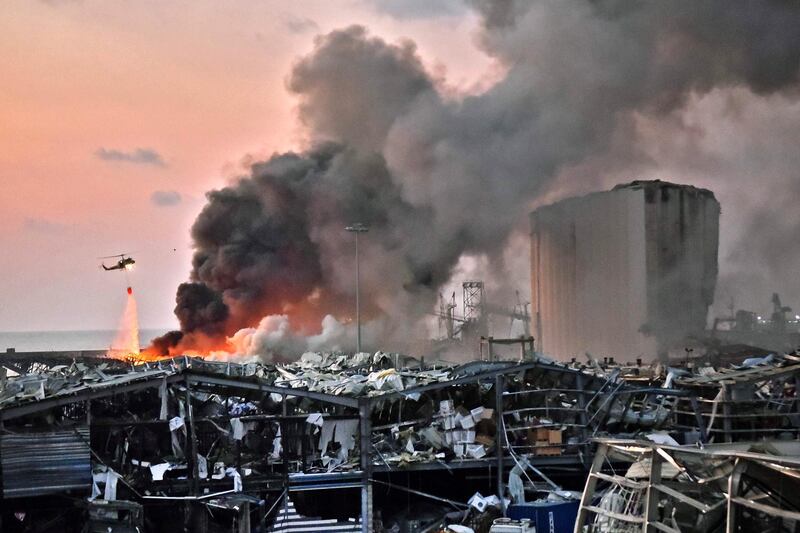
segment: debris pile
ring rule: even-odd
[[[702,449],[655,442],[601,440],[584,490],[575,531],[608,532],[638,532],[647,530],[708,532],[724,530],[731,531],[757,531],[769,523],[770,531],[794,531],[800,519],[800,445],[797,441],[756,445],[709,445]]]
[[[0,466],[5,514],[21,513],[38,528],[52,516],[36,507],[33,496],[70,494],[85,503],[69,507],[76,523],[105,514],[137,518],[137,504],[148,532],[188,528],[199,531],[244,524],[270,524],[288,497],[300,515],[339,520],[354,519],[407,528],[409,508],[422,514],[421,501],[430,505],[428,527],[465,527],[483,533],[492,528],[522,527],[517,523],[494,524],[496,518],[535,519],[540,508],[564,507],[566,517],[573,516],[577,503],[561,485],[574,490],[582,483],[598,439],[653,439],[664,446],[771,440],[774,445],[797,441],[800,424],[797,385],[800,378],[800,357],[794,354],[761,358],[724,366],[664,367],[642,379],[631,379],[611,363],[585,365],[561,364],[539,356],[529,361],[476,361],[459,365],[427,362],[379,351],[374,354],[306,353],[296,362],[284,364],[236,363],[181,357],[127,366],[115,360],[102,364],[41,365],[21,374],[11,370],[0,383]],[[642,479],[633,474],[592,506],[619,515],[621,509],[640,508]],[[357,492],[376,503],[370,508],[361,507]],[[185,508],[182,514],[167,511],[177,503]],[[447,517],[454,507],[470,513]],[[121,503],[115,512],[103,502]]]

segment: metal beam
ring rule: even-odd
[[[11,362],[0,360],[0,366],[4,367],[20,375],[24,375],[27,373],[26,369]]]
[[[262,392],[275,393],[284,396],[296,396],[347,407],[355,408],[359,407],[358,399],[346,396],[340,396],[317,392],[291,388],[274,386],[263,383],[225,377],[210,376],[203,374],[199,374],[190,370],[185,372],[187,378],[191,383],[198,384],[215,385],[246,390],[253,390]]]
[[[658,444],[648,441],[640,441],[627,439],[595,438],[594,442],[620,448],[636,448],[635,453],[640,453],[649,448],[657,448],[672,453],[695,455],[713,457],[725,459],[741,458],[761,462],[784,465],[794,468],[800,468],[800,458],[793,456],[776,456],[736,450],[723,446],[718,447],[708,446],[701,448],[686,446],[677,446],[662,444]]]
[[[189,449],[187,454],[188,464],[191,469],[191,486],[192,494],[196,496],[199,494],[199,479],[198,446],[196,432],[196,428],[193,410],[191,392],[191,384],[188,379],[185,382],[186,391],[185,392],[186,410],[188,421],[187,443]]]
[[[652,533],[655,529],[652,524],[658,522],[658,506],[659,502],[658,489],[661,484],[663,459],[659,453],[656,453],[656,449],[651,449],[650,456],[650,468],[648,486],[646,494],[643,533]]]
[[[584,488],[574,529],[576,532],[583,531],[584,526],[588,525],[588,520],[590,515],[594,510],[591,505],[592,500],[593,500],[598,478],[597,474],[601,472],[603,463],[606,459],[609,447],[607,444],[601,442],[597,448],[587,481]]]
[[[493,379],[498,376],[523,372],[537,368],[545,367],[547,369],[570,370],[557,367],[554,368],[549,365],[544,365],[535,361],[534,363],[519,364],[515,363],[504,365],[500,368],[462,377],[440,382],[432,383],[403,390],[370,397],[369,399],[371,403],[376,403],[384,400],[401,398],[411,394],[427,392],[433,390],[439,390],[455,386]]]
[[[739,495],[741,479],[742,473],[745,467],[745,462],[736,457],[733,469],[728,480],[727,503],[727,514],[726,533],[733,533],[737,531],[736,525],[737,519],[737,510],[733,503],[733,499]]]
[[[696,396],[692,395],[690,398],[690,402],[692,407],[700,435],[700,442],[705,444],[708,440],[708,436],[705,423],[702,416],[700,412],[699,404]]]
[[[505,450],[503,444],[507,437],[504,421],[503,399],[504,379],[502,375],[495,376],[495,398],[496,402],[495,409],[496,422],[497,429],[495,437],[495,451],[497,458],[496,464],[497,470],[497,494],[500,501],[502,510],[505,512],[504,496],[505,492],[504,477],[504,456]]]
[[[745,507],[768,515],[772,517],[780,518],[786,520],[790,520],[796,522],[800,522],[800,512],[791,511],[764,504],[759,503],[746,498],[739,497],[731,498],[731,503]]]
[[[362,471],[361,488],[361,529],[362,533],[373,533],[374,529],[373,518],[373,495],[372,472],[372,456],[371,452],[372,444],[371,405],[367,398],[362,398],[359,407],[360,466]]]
[[[695,396],[692,392],[687,390],[681,389],[648,388],[642,388],[632,387],[618,390],[610,393],[612,395],[635,394],[652,394],[668,396],[688,397]]]
[[[182,376],[177,374],[166,377],[162,374],[139,381],[118,385],[111,384],[102,388],[88,388],[70,395],[56,396],[49,397],[42,400],[27,403],[20,405],[7,407],[0,410],[0,420],[4,421],[26,416],[69,404],[108,397],[117,394],[123,394],[160,386],[164,379],[171,383],[182,380]]]

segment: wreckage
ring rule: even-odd
[[[291,364],[232,363],[182,357],[131,366],[117,362],[38,365],[29,372],[3,378],[0,394],[0,465],[2,469],[3,531],[80,531],[84,522],[103,531],[154,531],[281,530],[276,517],[285,516],[289,501],[298,515],[336,521],[338,531],[412,531],[458,526],[476,531],[523,526],[521,520],[552,520],[557,508],[565,511],[561,526],[571,530],[580,503],[572,491],[582,488],[590,469],[597,474],[596,438],[635,439],[665,431],[685,445],[761,440],[761,435],[796,443],[798,428],[797,382],[800,377],[800,358],[794,355],[754,361],[733,369],[670,369],[660,373],[632,372],[609,365],[561,364],[524,349],[518,361],[476,361],[459,365],[425,362],[395,354],[306,354]],[[519,522],[491,524],[505,514]]]
[[[617,532],[662,531],[667,533],[729,531],[796,531],[800,523],[800,443],[796,441],[732,445],[710,445],[699,448],[678,446],[667,438],[655,438],[661,442],[600,440],[599,445],[582,498],[575,532]]]

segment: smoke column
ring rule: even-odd
[[[507,74],[481,94],[458,96],[438,90],[439,82],[425,68],[412,42],[388,43],[357,25],[317,37],[313,52],[297,61],[286,84],[298,100],[298,118],[307,133],[308,150],[277,155],[251,165],[248,172],[224,188],[208,193],[208,202],[191,229],[195,250],[190,281],[178,287],[176,311],[182,329],[154,341],[153,349],[162,352],[215,348],[241,329],[255,327],[266,316],[287,316],[296,335],[319,335],[321,320],[328,315],[345,325],[352,317],[353,272],[352,239],[342,228],[356,220],[372,227],[363,240],[362,288],[368,320],[389,317],[373,330],[374,341],[387,349],[415,335],[434,305],[437,293],[465,257],[487,258],[494,284],[504,291],[527,287],[511,276],[508,246],[531,208],[548,200],[638,178],[662,177],[716,188],[725,208],[726,195],[742,202],[741,236],[763,216],[785,235],[800,230],[798,217],[779,220],[760,202],[746,203],[704,135],[717,122],[701,113],[709,101],[738,93],[742,106],[765,104],[769,109],[796,109],[800,60],[800,3],[777,1],[676,0],[668,2],[474,0],[471,5],[481,17],[480,46]],[[794,206],[798,200],[796,156],[778,152],[760,188]],[[787,257],[794,266],[800,258],[777,237],[759,243],[759,254]],[[725,118],[741,139],[752,133],[740,125],[750,124],[730,109]],[[784,119],[795,143],[800,135],[796,120]],[[739,241],[723,236],[732,258]],[[797,288],[790,280],[773,276],[773,281]],[[765,131],[761,142],[776,138],[777,132]],[[785,275],[787,267],[777,265],[769,271]]]

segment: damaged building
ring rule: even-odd
[[[532,216],[532,315],[521,301],[512,311],[487,305],[481,280],[464,282],[464,317],[455,317],[452,302],[441,313],[448,341],[463,337],[450,348],[475,351],[477,358],[461,364],[437,360],[435,352],[416,358],[394,353],[306,352],[296,360],[237,362],[182,356],[147,362],[108,357],[102,352],[4,353],[0,360],[0,530],[12,532],[269,532],[490,533],[664,531],[797,531],[800,505],[784,491],[794,489],[800,468],[800,356],[795,352],[723,347],[694,356],[683,343],[687,336],[703,331],[716,280],[719,205],[709,191],[656,181],[638,182],[539,209]],[[522,321],[525,334],[512,339],[483,335],[488,313]]]
[[[563,359],[582,357],[587,352],[630,360],[640,357],[650,360],[657,354],[664,359],[672,348],[684,349],[681,343],[686,336],[703,332],[716,285],[720,206],[711,191],[659,181],[636,181],[610,190],[569,199],[538,209],[531,214],[531,267],[533,332],[540,350]]]
[[[667,439],[656,442],[601,440],[585,487],[575,528],[575,532],[614,533],[661,531],[668,533],[694,531],[702,533],[718,531],[739,532],[754,531],[787,532],[797,531],[800,523],[800,448],[797,441],[734,445],[709,445],[702,448],[677,446]]]
[[[128,519],[147,531],[247,531],[271,528],[289,503],[298,514],[346,524],[370,524],[370,530],[409,530],[412,515],[418,524],[443,521],[442,507],[459,515],[454,520],[488,520],[467,512],[499,501],[504,486],[499,482],[516,463],[512,457],[530,453],[541,468],[555,469],[578,486],[587,439],[587,411],[580,406],[601,389],[606,379],[559,365],[529,361],[478,361],[462,365],[429,365],[399,356],[378,353],[354,356],[307,354],[297,363],[277,366],[212,362],[186,357],[130,367],[119,364],[52,366],[9,378],[4,384],[0,404],[4,531],[79,531],[87,517],[91,524],[118,527]]]
[[[477,360],[456,365],[379,352],[374,354],[307,353],[294,363],[277,364],[218,362],[183,356],[139,365],[115,360],[62,363],[56,358],[20,369],[24,356],[16,353],[10,370],[0,389],[0,465],[3,531],[183,531],[345,531],[410,532],[419,531],[480,532],[547,530],[570,532],[578,514],[585,523],[608,508],[587,502],[605,498],[606,485],[588,487],[586,478],[608,481],[607,461],[598,465],[597,452],[608,455],[608,441],[644,450],[654,442],[695,450],[724,445],[787,450],[798,441],[800,358],[795,354],[750,359],[722,367],[700,366],[667,369],[660,365],[568,364],[547,359],[522,345],[518,360]],[[743,485],[733,504],[747,507],[749,487]],[[619,457],[609,463],[619,469]]]

